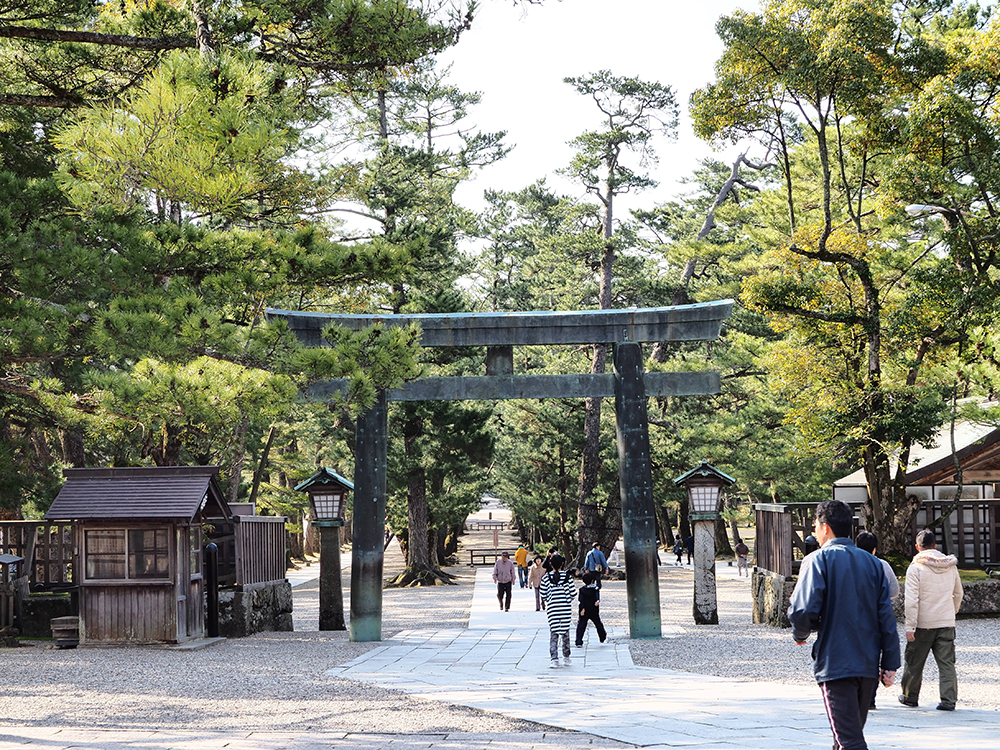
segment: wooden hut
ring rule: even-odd
[[[218,466],[182,467],[78,469],[63,470],[67,480],[46,515],[46,520],[73,520],[75,541],[74,568],[80,595],[80,643],[177,643],[204,636],[204,584],[202,572],[202,521],[207,518],[229,519],[231,515],[216,479]]]

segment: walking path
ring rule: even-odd
[[[516,589],[510,612],[500,612],[489,568],[478,572],[468,630],[405,630],[380,647],[327,674],[396,689],[423,698],[472,707],[647,748],[798,750],[829,747],[832,738],[818,690],[803,690],[801,686],[758,682],[748,683],[688,673],[634,666],[628,652],[628,633],[611,631],[607,643],[599,644],[591,628],[583,648],[574,650],[572,667],[549,669],[548,634],[543,612],[535,612],[533,595],[529,589]],[[879,709],[870,715],[865,735],[872,748],[994,750],[1000,733],[1000,712],[961,710],[949,714],[929,708],[907,709],[884,699]]]

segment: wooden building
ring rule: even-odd
[[[1000,563],[1000,499],[995,492],[1000,485],[1000,429],[979,423],[959,422],[955,426],[953,454],[951,430],[947,428],[941,429],[930,447],[914,447],[905,477],[906,494],[921,499],[922,505],[915,519],[914,532],[945,515],[939,525],[939,549],[958,558],[961,566],[994,565]],[[857,507],[868,500],[868,494],[863,469],[834,482],[833,497]],[[961,497],[955,502],[959,487],[956,460],[962,471]]]
[[[46,520],[74,521],[74,579],[79,587],[80,643],[175,643],[205,636],[205,597],[202,564],[202,522],[208,518],[230,519],[230,512],[216,480],[218,467],[185,467],[65,469],[66,482],[46,514]]]

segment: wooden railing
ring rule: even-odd
[[[470,565],[493,565],[503,552],[506,551],[512,559],[514,553],[512,550],[496,549],[469,549],[470,557]],[[478,559],[482,562],[477,562]]]
[[[478,530],[494,530],[492,529],[504,530],[508,527],[508,523],[504,521],[484,520],[473,520],[465,522],[465,528],[467,531]]]
[[[74,549],[73,526],[70,522],[56,523],[33,520],[21,521],[0,521],[0,552],[16,555],[25,559],[31,590],[56,589],[73,585],[73,561]]]
[[[275,582],[284,580],[287,567],[286,548],[285,518],[272,516],[234,516],[236,586],[243,586],[251,584]]]

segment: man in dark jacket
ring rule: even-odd
[[[887,687],[893,684],[901,660],[896,623],[882,566],[871,554],[857,548],[851,540],[852,511],[845,502],[834,500],[817,505],[814,534],[821,547],[803,560],[788,614],[796,644],[804,645],[811,631],[818,632],[812,651],[815,676],[822,692],[836,747],[845,750],[868,750],[863,733],[870,703],[880,680]]]

